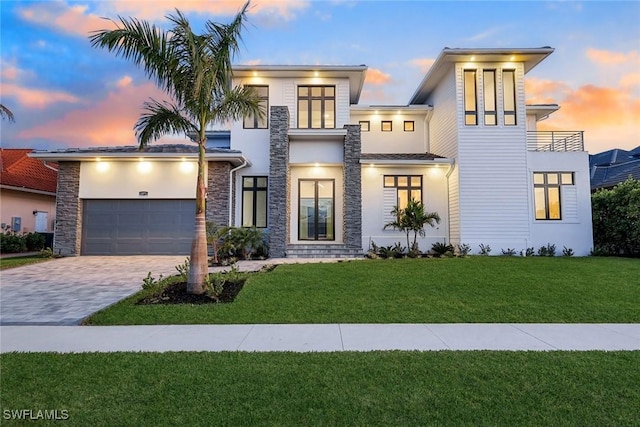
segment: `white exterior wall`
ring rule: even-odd
[[[448,242],[449,228],[447,204],[447,185],[446,174],[449,169],[448,165],[416,167],[374,167],[362,165],[362,207],[363,217],[362,244],[365,251],[370,248],[371,240],[379,246],[386,246],[393,245],[397,242],[401,242],[402,246],[406,246],[406,235],[391,228],[384,230],[384,225],[391,220],[385,209],[384,196],[384,175],[423,175],[423,201],[427,212],[437,212],[442,219],[441,223],[433,227],[425,226],[426,237],[418,237],[418,241],[421,251],[425,252],[431,249],[432,244],[436,242]]]
[[[343,168],[326,166],[298,167],[292,166],[290,170],[290,217],[289,221],[290,225],[290,238],[289,243],[294,244],[340,244],[344,243],[344,230],[343,226],[344,210],[344,189]],[[299,189],[298,183],[300,179],[323,179],[334,180],[334,208],[335,222],[334,226],[335,236],[335,240],[331,241],[320,241],[298,240]]]
[[[427,152],[427,125],[425,119],[425,113],[419,114],[412,114],[405,112],[381,111],[377,114],[373,111],[355,111],[351,113],[351,124],[357,124],[361,121],[370,121],[370,132],[361,131],[362,149],[362,153],[423,153]],[[392,121],[392,132],[381,132],[381,121]],[[404,121],[414,121],[414,132],[404,131]]]
[[[79,196],[83,199],[195,199],[197,172],[197,163],[193,161],[147,161],[148,171],[141,166],[141,162],[132,161],[81,162]],[[146,191],[148,195],[143,197],[138,194],[142,191]]]
[[[577,256],[588,256],[593,247],[591,197],[587,152],[528,152],[528,194],[530,206],[531,242],[529,246],[536,250],[540,247],[555,243],[557,255],[561,255],[563,247],[571,248]],[[575,186],[561,186],[561,214],[562,220],[536,220],[534,211],[533,172],[573,172]]]
[[[523,64],[475,63],[458,63],[455,68],[457,84],[458,114],[458,155],[460,223],[460,242],[471,245],[472,251],[477,253],[479,244],[491,245],[493,253],[500,253],[500,249],[513,248],[518,249],[525,248],[529,242],[530,213],[528,195],[528,188]],[[502,87],[501,81],[503,68],[516,70],[517,126],[503,126]],[[477,78],[478,126],[464,126],[463,83],[463,69],[478,69]],[[496,69],[498,126],[484,126],[482,69]]]

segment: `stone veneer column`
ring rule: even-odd
[[[82,228],[82,202],[79,197],[80,167],[81,162],[67,162],[63,161],[58,163],[58,173],[56,207],[56,219],[54,235],[54,253],[66,256],[80,256]]]
[[[349,248],[358,248],[362,250],[362,195],[361,172],[360,156],[361,152],[361,136],[360,125],[345,125],[344,127],[347,131],[344,144],[344,225],[344,239],[345,245]]]
[[[231,164],[227,162],[208,162],[207,187],[206,220],[215,222],[217,226],[225,226],[229,225],[229,185]]]
[[[289,233],[289,219],[290,211],[289,196],[290,192],[289,175],[289,142],[288,138],[289,120],[288,108],[284,106],[272,106],[270,110],[270,163],[268,187],[269,200],[268,205],[269,251],[272,258],[284,257],[286,253],[286,246]]]

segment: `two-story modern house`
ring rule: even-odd
[[[418,241],[424,252],[435,242],[469,244],[476,253],[480,244],[490,245],[496,254],[507,248],[519,250],[551,244],[572,249],[577,255],[589,255],[592,243],[588,155],[584,152],[582,131],[538,132],[535,125],[558,109],[558,105],[525,105],[524,75],[554,51],[551,47],[519,49],[444,49],[406,105],[358,105],[367,66],[235,66],[235,83],[254,87],[269,114],[265,118],[249,117],[233,124],[228,132],[212,132],[207,157],[209,162],[207,217],[217,223],[268,229],[271,257],[360,256],[374,243],[386,246],[402,240],[403,234],[385,227],[395,206],[404,206],[411,198],[423,201],[428,211],[437,212],[443,220]],[[187,253],[193,229],[196,147],[156,145],[139,152],[136,147],[107,148],[36,153],[33,157],[59,162],[58,209],[55,250],[68,255],[93,254]]]

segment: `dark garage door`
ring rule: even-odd
[[[161,255],[189,255],[194,231],[195,215],[195,200],[84,200],[83,209],[82,238],[81,251],[82,255],[144,255],[148,254]]]

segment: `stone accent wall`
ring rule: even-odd
[[[82,224],[82,202],[79,198],[80,162],[59,162],[56,205],[56,219],[54,235],[54,253],[66,256],[76,256],[80,255],[81,246]]]
[[[361,153],[361,136],[360,125],[345,125],[344,127],[347,131],[344,144],[344,234],[345,245],[349,248],[358,248],[362,250],[362,194],[361,171],[360,157]]]
[[[270,256],[274,258],[284,257],[289,233],[289,221],[290,211],[289,198],[290,194],[289,171],[289,142],[288,138],[289,120],[289,112],[286,106],[272,106],[270,110],[270,165],[268,187],[269,200],[268,205],[268,219],[270,250]]]
[[[206,220],[215,222],[219,226],[225,226],[229,224],[229,185],[231,164],[227,162],[208,162],[207,187]]]

